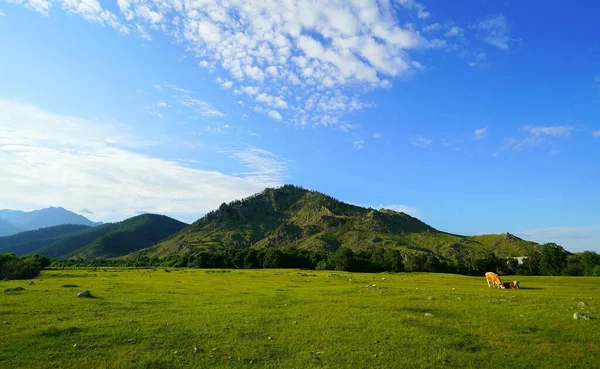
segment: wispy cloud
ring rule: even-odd
[[[600,137],[600,130],[596,131],[593,131],[592,134],[594,137]]]
[[[480,128],[474,130],[474,136],[475,140],[481,140],[487,137],[488,133],[488,128]]]
[[[364,148],[365,146],[365,141],[361,139],[359,140],[355,140],[353,143],[353,148],[356,150],[360,150]]]
[[[414,146],[421,148],[425,148],[431,146],[432,143],[433,145],[433,140],[422,136],[421,135],[411,136],[411,144]]]
[[[53,114],[31,105],[0,99],[0,189],[0,203],[9,208],[37,208],[59,203],[66,208],[77,209],[86,208],[99,219],[112,220],[135,214],[140,208],[152,212],[175,215],[186,214],[189,219],[217,208],[221,203],[253,194],[282,179],[285,174],[285,165],[273,154],[253,148],[254,156],[248,156],[241,162],[255,174],[230,175],[219,172],[189,168],[174,161],[138,154],[133,148],[146,145],[145,141],[133,137],[126,128],[115,124],[105,124],[76,117]],[[265,157],[261,167],[260,160],[251,158]]]
[[[282,120],[282,116],[281,115],[278,111],[274,110],[270,110],[268,113],[268,116],[276,120]]]
[[[481,32],[480,36],[484,42],[503,51],[510,51],[510,44],[515,41],[511,38],[509,27],[505,17],[503,14],[499,14],[488,17],[474,25],[474,28]]]
[[[246,172],[237,173],[236,175],[254,183],[266,184],[270,186],[274,186],[280,184],[283,179],[287,176],[288,169],[290,162],[287,160],[276,155],[271,152],[252,146],[248,146],[240,150],[224,151],[229,153],[229,157],[237,160],[250,170]]]
[[[176,98],[178,103],[190,109],[191,112],[197,115],[204,117],[223,117],[225,114],[216,109],[209,103],[201,99],[188,95],[181,95]]]
[[[7,15],[2,11],[4,10],[0,9],[0,17],[3,17]]]
[[[564,137],[568,137],[573,131],[576,128],[572,126],[524,126],[522,130],[535,136],[547,136]]]
[[[504,139],[500,147],[493,155],[497,156],[504,151],[509,150],[520,151],[527,147],[532,147],[539,146],[550,143],[552,138],[559,139],[564,139],[569,137],[575,129],[575,127],[563,125],[564,126],[525,126],[520,129],[523,132],[527,134],[523,137],[519,138],[511,137]]]
[[[375,139],[380,139],[384,136],[380,133],[376,132],[374,133],[373,133],[372,137]]]

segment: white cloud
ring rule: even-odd
[[[421,135],[411,136],[411,144],[414,146],[421,148],[425,148],[430,146],[433,142],[433,140],[422,136]]]
[[[257,95],[260,89],[258,87],[254,86],[245,86],[241,88],[242,91],[248,95],[252,96]]]
[[[177,101],[182,105],[188,108],[195,114],[205,117],[223,117],[225,114],[214,108],[212,105],[205,101],[186,94],[177,97]]]
[[[412,58],[421,56],[420,49],[436,49],[446,44],[440,39],[429,40],[421,34],[415,24],[405,24],[406,15],[419,19],[429,18],[430,14],[424,5],[414,0],[398,0],[394,3],[370,1],[318,0],[279,1],[275,0],[255,1],[233,0],[172,1],[154,0],[117,0],[120,15],[116,15],[103,8],[97,0],[11,0],[35,9],[44,14],[49,14],[53,4],[61,4],[62,8],[92,22],[110,26],[126,33],[130,29],[147,41],[151,38],[145,27],[173,37],[198,58],[198,65],[211,71],[222,78],[221,86],[236,93],[249,84],[258,84],[263,92],[285,100],[290,112],[291,122],[300,125],[319,125],[325,115],[335,116],[341,130],[349,127],[341,117],[354,110],[338,109],[331,111],[310,108],[317,101],[336,99],[358,102],[361,95],[375,88],[387,88],[391,86],[390,78],[406,76],[423,69],[423,64]],[[284,107],[272,105],[268,98],[257,102],[267,107]],[[298,98],[291,101],[287,99],[286,92]],[[371,104],[359,103],[360,108],[369,108]]]
[[[262,102],[268,105],[276,108],[287,109],[288,105],[286,101],[281,97],[273,96],[265,93],[261,93],[256,97],[256,101],[258,102]]]
[[[450,28],[445,34],[446,37],[462,36],[463,32],[463,29],[457,26],[451,26]]]
[[[353,143],[353,147],[355,150],[359,150],[363,149],[365,145],[365,141],[361,139],[359,140],[355,140]]]
[[[526,126],[522,128],[522,130],[532,135],[537,136],[550,136],[563,137],[567,137],[571,134],[574,129],[574,126]]]
[[[593,131],[592,134],[594,137],[600,137],[600,130],[596,131]]]
[[[0,17],[3,17],[7,15],[2,11],[2,10],[1,8],[0,11]]]
[[[380,139],[384,136],[380,133],[376,132],[374,133],[373,133],[372,137],[375,139]]]
[[[266,150],[260,149],[253,146],[249,146],[243,149],[230,152],[230,157],[236,159],[249,169],[251,170],[247,172],[237,173],[235,174],[253,183],[267,184],[269,186],[275,186],[281,183],[286,176],[290,162]]]
[[[282,120],[282,116],[281,115],[278,111],[274,110],[270,110],[267,115],[273,119],[278,120]]]
[[[516,233],[517,236],[540,243],[547,243],[551,242],[556,243],[564,247],[571,252],[579,252],[587,250],[594,250],[600,252],[600,225],[592,225],[590,226],[566,226],[541,228],[526,230]]]
[[[165,102],[161,100],[159,101],[154,105],[158,108],[164,108],[168,107],[168,104]]]
[[[485,128],[474,129],[474,138],[477,140],[481,140],[487,137],[488,131],[488,130],[489,129]]]
[[[18,4],[35,11],[45,16],[49,15],[52,4],[50,0],[7,0],[8,3]]]
[[[521,131],[526,133],[526,136],[518,139],[514,137],[510,137],[505,139],[498,150],[494,154],[494,156],[498,156],[502,152],[507,150],[522,151],[524,148],[540,146],[553,142],[549,138],[568,138],[575,129],[573,126],[523,126]]]
[[[514,40],[511,38],[508,24],[504,15],[502,14],[491,16],[480,22],[473,27],[481,31],[481,37],[484,42],[503,51],[509,51],[510,45]]]
[[[222,203],[248,196],[283,180],[286,174],[287,162],[273,154],[256,148],[234,157],[251,171],[242,175],[228,175],[219,172],[189,168],[181,165],[177,162],[140,154],[128,148],[141,146],[149,144],[133,138],[122,126],[104,124],[79,118],[54,114],[30,105],[0,99],[0,197],[0,202],[4,207],[22,209],[45,207],[51,205],[59,205],[72,209],[88,208],[100,220],[115,220],[134,215],[142,208],[147,211],[191,218],[215,209]]]

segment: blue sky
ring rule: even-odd
[[[554,241],[573,251],[600,248],[600,87],[600,28],[596,20],[600,5],[595,2],[504,1],[417,2],[412,0],[294,1],[281,2],[117,0],[0,0],[0,207],[22,209],[61,205],[96,220],[113,221],[144,212],[159,212],[191,222],[224,202],[250,195],[269,186],[291,183],[321,191],[350,203],[407,211],[441,230],[465,234],[510,232],[539,242]]]

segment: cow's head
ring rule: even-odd
[[[500,289],[505,289],[506,288],[503,283],[499,283],[498,285]]]

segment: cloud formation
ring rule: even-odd
[[[480,36],[484,42],[503,51],[510,51],[510,44],[514,41],[511,37],[509,27],[505,17],[502,13],[497,15],[491,16],[477,23],[477,24],[473,27],[481,32]]]
[[[137,214],[142,209],[146,211],[167,214],[190,220],[218,207],[221,203],[244,197],[260,191],[268,186],[279,184],[285,176],[287,166],[286,161],[267,151],[253,148],[237,153],[232,157],[250,171],[236,175],[229,175],[218,172],[187,167],[177,162],[139,154],[135,149],[149,144],[134,137],[123,127],[73,117],[54,114],[30,105],[0,99],[0,197],[0,202],[4,207],[22,209],[59,205],[72,209],[86,209],[100,220],[114,220]]]
[[[540,146],[551,142],[551,138],[562,138],[564,139],[570,137],[575,128],[574,126],[560,125],[562,126],[525,126],[520,129],[527,135],[518,139],[514,137],[509,137],[503,140],[500,147],[494,154],[494,156],[498,156],[502,152],[508,150],[520,151],[527,147],[531,147]],[[555,149],[551,152],[554,154],[560,153]]]
[[[474,129],[474,136],[475,140],[481,140],[487,137],[488,131],[488,130],[489,129],[485,128]]]
[[[302,126],[329,125],[347,129],[351,127],[340,117],[373,105],[359,102],[359,96],[372,89],[391,86],[390,79],[424,70],[424,65],[415,59],[414,50],[442,48],[445,44],[441,39],[424,37],[419,30],[417,22],[406,23],[402,20],[408,15],[418,21],[428,19],[431,15],[422,3],[412,0],[397,0],[393,3],[372,0],[258,1],[231,0],[181,1],[141,0],[117,0],[119,14],[106,9],[96,0],[8,0],[47,15],[58,6],[89,21],[114,28],[123,33],[134,32],[142,39],[151,40],[151,32],[166,33],[185,45],[200,60],[198,64],[217,74],[216,81],[225,89],[243,92],[263,107],[260,112],[275,120],[284,120]],[[458,30],[451,30],[448,34],[453,35]]]
[[[525,126],[522,130],[531,134],[535,136],[548,136],[563,137],[567,137],[571,134],[574,129],[574,126]]]
[[[414,146],[421,148],[425,148],[430,146],[433,142],[433,140],[422,136],[421,135],[411,136],[411,144]]]

